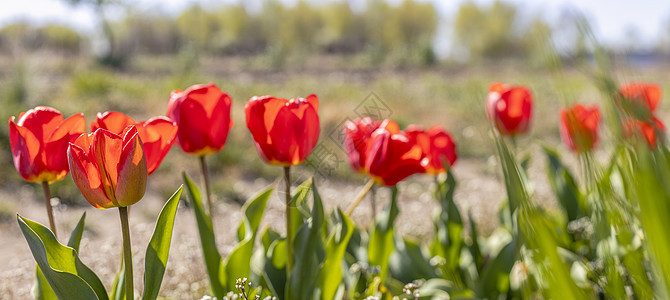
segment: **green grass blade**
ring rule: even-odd
[[[176,214],[181,195],[183,188],[183,184],[167,201],[164,205],[158,217],[153,233],[146,251],[145,258],[144,291],[142,298],[144,300],[153,300],[157,298],[163,278],[167,264]]]

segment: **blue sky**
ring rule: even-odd
[[[566,6],[572,6],[579,9],[589,17],[597,34],[607,44],[618,44],[625,41],[626,32],[633,30],[640,36],[643,42],[652,44],[664,33],[667,37],[668,31],[661,28],[668,28],[670,21],[670,1],[649,0],[512,0],[506,0],[522,7],[527,15],[541,14],[552,20],[558,18],[557,13]],[[0,26],[19,20],[27,20],[40,23],[56,22],[70,25],[83,32],[93,32],[97,25],[89,9],[83,8],[74,8],[66,4],[67,0],[29,0],[25,1],[4,1],[2,10],[0,10]],[[250,8],[257,7],[263,0],[251,0],[247,1],[237,0],[134,0],[134,8],[142,10],[158,10],[168,14],[173,14],[194,3],[200,3],[206,5],[215,5],[223,3],[240,2],[246,2]],[[448,17],[453,15],[464,0],[424,0],[433,2],[442,16]],[[363,5],[366,0],[347,0],[354,5]],[[495,0],[474,0],[479,3],[490,3]],[[287,3],[293,3],[298,0],[283,0]],[[399,2],[403,0],[388,0],[392,2]]]

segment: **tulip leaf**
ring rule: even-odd
[[[312,186],[313,204],[311,212],[311,218],[299,228],[295,235],[295,239],[293,242],[293,249],[294,265],[289,275],[287,282],[287,288],[285,292],[285,299],[300,300],[306,300],[315,299],[314,294],[316,290],[318,277],[319,266],[323,259],[324,254],[322,234],[322,227],[324,220],[324,214],[321,199],[317,191],[315,186],[312,181]]]
[[[337,222],[335,223],[326,243],[325,250],[325,259],[319,274],[319,286],[321,293],[321,299],[334,299],[337,291],[343,280],[342,271],[343,259],[350,239],[353,233],[354,225],[352,221],[338,208],[336,212],[336,216]]]
[[[226,281],[226,285],[229,289],[235,286],[236,278],[246,278],[250,276],[250,265],[253,252],[253,247],[256,239],[257,231],[265,210],[266,205],[275,187],[270,186],[245,203],[242,209],[243,213],[243,219],[238,230],[239,234],[242,238],[229,255],[224,264],[225,275]]]
[[[35,299],[40,300],[46,300],[57,299],[57,297],[49,285],[38,265],[36,265],[36,281],[34,286],[32,292],[31,292]],[[83,234],[86,212],[84,212],[81,217],[71,234],[67,245],[78,252],[81,239]]]
[[[561,161],[559,155],[555,150],[545,146],[544,151],[547,157],[548,164],[547,177],[551,187],[558,200],[558,201],[566,215],[568,223],[578,219],[586,215],[584,211],[586,206],[584,202],[584,198],[577,185],[574,178],[570,172]]]
[[[417,279],[425,279],[438,277],[434,268],[430,263],[430,255],[419,242],[396,236],[395,239],[395,250],[389,258],[389,268],[391,273],[391,277],[402,282],[411,282]],[[452,277],[453,273],[448,275]]]
[[[374,228],[369,240],[368,251],[368,261],[371,266],[378,266],[380,270],[381,285],[385,281],[388,268],[389,257],[394,249],[394,232],[393,225],[395,220],[399,213],[397,205],[397,188],[392,186],[391,202],[378,217]]]
[[[286,262],[287,253],[286,240],[283,238],[272,241],[267,251],[265,263],[262,275],[264,280],[273,295],[284,295],[286,284]]]
[[[78,257],[76,250],[70,247],[60,244],[50,230],[44,226],[38,223],[17,215],[17,220],[32,252],[33,256],[48,282],[59,299],[95,299],[104,300],[108,299],[104,286],[95,273],[85,265],[81,261]]]
[[[114,280],[112,284],[112,292],[109,299],[116,300],[126,300],[125,287],[125,265],[123,257],[123,253],[122,252],[119,269],[116,274]]]
[[[500,295],[505,295],[509,291],[510,273],[515,262],[516,258],[516,240],[512,240],[502,248],[492,260],[488,262],[481,274],[477,292],[479,298],[498,299]]]
[[[183,184],[167,201],[164,205],[158,217],[153,233],[146,251],[145,258],[144,291],[142,298],[144,300],[157,299],[167,264],[174,225],[177,210],[183,188]]]
[[[226,293],[224,285],[222,264],[222,260],[217,248],[213,228],[211,217],[204,210],[200,192],[196,186],[186,173],[183,173],[183,178],[188,191],[195,216],[207,271],[210,281],[212,291],[215,297],[221,300]]]
[[[438,183],[438,199],[441,205],[441,209],[435,218],[434,224],[435,226],[435,237],[432,247],[432,253],[445,259],[446,272],[453,273],[457,272],[459,267],[461,250],[464,244],[463,237],[463,223],[462,218],[453,198],[456,185],[455,177],[449,171],[444,181]]]

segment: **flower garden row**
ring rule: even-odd
[[[40,106],[9,119],[10,140],[15,168],[25,180],[43,184],[51,231],[34,222],[19,216],[19,222],[37,263],[38,298],[57,297],[61,299],[107,299],[108,295],[97,276],[79,261],[76,254],[81,233],[78,225],[67,246],[59,244],[50,202],[49,184],[64,178],[69,172],[85,199],[97,209],[119,208],[124,242],[123,276],[115,283],[112,298],[134,299],[133,271],[127,208],[144,197],[147,179],[159,166],[176,141],[184,152],[198,157],[202,166],[207,202],[201,205],[199,192],[186,175],[185,180],[193,201],[212,293],[221,298],[235,286],[247,298],[246,282],[239,284],[238,278],[253,276],[261,283],[252,295],[274,295],[284,299],[342,298],[345,290],[356,290],[346,283],[341,264],[350,245],[336,240],[334,226],[328,235],[321,233],[317,248],[310,248],[306,232],[312,232],[320,208],[316,186],[302,185],[296,193],[291,193],[290,168],[305,161],[318,141],[320,130],[318,111],[319,101],[316,95],[288,100],[271,96],[252,97],[245,105],[246,123],[259,154],[266,163],[283,167],[286,185],[286,235],[273,237],[274,254],[263,251],[268,259],[284,256],[281,279],[274,279],[268,274],[275,270],[253,271],[250,263],[259,220],[251,208],[263,211],[269,190],[245,204],[245,217],[238,231],[240,241],[236,248],[244,258],[222,260],[214,245],[209,182],[205,157],[222,150],[233,122],[230,116],[232,99],[212,83],[172,92],[165,115],[139,122],[120,112],[99,113],[90,126],[92,133],[86,133],[86,122],[82,113],[65,118],[57,109]],[[340,212],[330,223],[347,227],[348,216],[375,184],[392,187],[412,174],[425,173],[441,178],[436,191],[436,198],[443,203],[442,222],[446,231],[435,235],[446,239],[435,256],[443,259],[444,270],[435,271],[457,286],[464,295],[489,295],[469,286],[460,266],[464,259],[460,253],[466,243],[461,231],[460,215],[453,204],[454,181],[448,170],[457,160],[456,145],[451,135],[439,125],[427,128],[411,125],[402,131],[394,121],[362,118],[345,123],[345,147],[350,165],[356,171],[369,176],[370,180],[346,213]],[[611,98],[620,119],[621,136],[626,140],[636,140],[639,136],[651,148],[660,146],[665,126],[654,114],[662,96],[660,88],[654,84],[633,83],[620,86]],[[525,87],[493,83],[486,99],[487,116],[499,134],[513,139],[529,130],[533,104],[532,93]],[[143,299],[156,299],[165,269],[180,189],[167,203],[160,215],[147,252]],[[595,105],[575,104],[561,110],[559,127],[562,140],[572,150],[587,157],[598,141],[602,111]],[[368,267],[380,267],[366,281],[364,291],[350,295],[382,295],[392,249],[382,249],[393,242],[393,233],[388,232],[397,213],[393,207],[394,199],[386,216],[387,226],[376,225],[368,237],[368,258],[354,260],[354,264],[367,259]],[[318,274],[335,270],[336,277],[314,276],[297,271],[305,263],[295,259],[316,255],[321,263]],[[497,142],[506,178],[517,163],[500,137]],[[291,277],[300,282],[316,280],[317,290],[293,287]],[[509,209],[519,208],[525,202],[513,203],[512,184],[507,184]],[[479,261],[475,250],[471,257],[478,272],[487,270],[486,261]],[[311,191],[315,200],[310,209],[304,200]],[[585,203],[580,203],[584,215],[594,214]],[[520,180],[519,185],[523,199],[526,192]],[[348,242],[354,228],[344,233]],[[514,236],[523,234],[511,228]],[[303,204],[306,210],[293,209]],[[417,278],[430,278],[426,273]]]

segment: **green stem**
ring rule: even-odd
[[[290,273],[291,269],[293,265],[292,248],[291,211],[292,210],[291,203],[290,178],[290,166],[284,166],[285,188],[286,210],[286,221],[287,259],[287,278]]]
[[[49,221],[51,231],[53,232],[54,236],[58,239],[53,213],[53,209],[50,201],[51,197],[49,183],[45,181],[41,183],[43,188],[45,199],[45,204]]]
[[[370,190],[371,204],[372,218],[374,224],[374,220],[376,220],[376,194],[374,186],[374,184]]]
[[[354,202],[348,207],[346,211],[346,215],[350,216],[353,211],[360,203],[367,193],[371,190],[374,185],[374,180],[370,179],[363,188],[359,194]]]
[[[121,223],[123,238],[124,263],[125,267],[125,280],[126,300],[134,300],[133,274],[132,259],[132,255],[130,235],[128,219],[128,211],[127,207],[119,207],[119,211]]]
[[[209,181],[209,178],[207,170],[207,166],[204,155],[200,156],[199,157],[202,174],[204,179],[206,196],[207,204],[207,212],[209,216],[213,219],[212,216],[212,208],[211,193]]]

